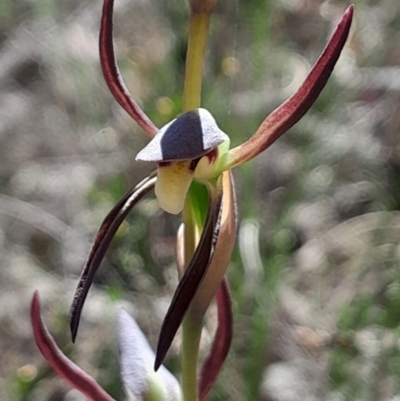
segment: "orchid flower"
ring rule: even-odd
[[[115,58],[113,43],[113,0],[104,0],[99,43],[101,65],[107,85],[117,101],[151,139],[147,146],[137,154],[136,161],[154,163],[156,170],[126,194],[109,213],[104,220],[96,236],[79,281],[72,306],[70,323],[73,342],[76,338],[82,309],[94,276],[118,228],[131,210],[142,198],[154,188],[160,207],[170,213],[183,215],[183,224],[178,232],[177,247],[177,264],[180,281],[162,326],[155,358],[155,371],[159,368],[182,321],[183,327],[182,375],[184,399],[189,401],[205,398],[220,369],[228,351],[232,334],[232,315],[229,291],[224,277],[234,245],[236,228],[236,205],[231,170],[261,153],[302,118],[315,101],[329,78],[344,46],[350,29],[353,13],[353,4],[346,10],[323,51],[300,87],[292,96],[265,118],[253,136],[241,145],[230,149],[229,136],[221,130],[211,113],[200,106],[200,94],[204,55],[209,22],[216,0],[190,0],[190,22],[184,94],[184,113],[160,129],[156,127],[131,97],[121,77]],[[219,324],[211,353],[204,363],[200,376],[201,387],[195,385],[197,356],[203,316],[216,293],[219,316]],[[205,188],[208,194],[208,204],[201,203],[197,194]]]

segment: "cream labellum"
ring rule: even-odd
[[[159,203],[159,206],[164,210],[172,214],[177,214],[182,211],[186,197],[188,191],[193,178],[193,171],[190,169],[191,161],[181,161],[179,162],[173,162],[163,165],[164,164],[159,164],[157,172],[157,180],[155,186],[155,193]]]

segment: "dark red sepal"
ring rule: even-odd
[[[158,130],[157,128],[132,98],[129,93],[121,77],[116,61],[113,43],[113,10],[114,0],[104,0],[99,41],[99,46],[101,65],[104,76],[107,84],[114,97],[117,101],[124,109],[150,137],[154,137]]]
[[[153,174],[140,183],[125,195],[109,213],[104,220],[96,236],[88,257],[80,277],[74,297],[70,312],[70,326],[72,337],[72,341],[75,342],[80,320],[82,309],[95,274],[100,265],[111,242],[114,237],[116,232],[130,211],[137,203],[141,199],[154,187],[156,180]]]
[[[218,314],[218,325],[213,344],[204,362],[200,373],[199,384],[199,397],[200,401],[204,401],[216,380],[229,351],[231,345],[233,334],[233,320],[232,303],[228,284],[225,278],[224,278],[220,285],[216,295]]]
[[[353,15],[354,5],[350,5],[345,12],[325,48],[299,89],[286,101],[271,113],[266,118],[252,137],[246,142],[230,151],[228,160],[225,169],[232,168],[245,162],[256,156],[268,147],[284,133],[300,120],[313,104],[326,84],[345,44],[350,30]]]
[[[58,347],[44,324],[40,310],[40,300],[38,291],[35,291],[31,303],[31,320],[35,341],[41,353],[58,375],[64,379],[91,401],[115,401],[94,379],[66,357]]]
[[[193,257],[188,266],[178,286],[164,320],[161,329],[156,353],[155,370],[157,371],[162,363],[180,325],[191,303],[195,296],[211,262],[219,230],[219,222],[221,213],[222,189],[218,188],[211,196],[209,204],[209,208],[205,224],[200,240]]]

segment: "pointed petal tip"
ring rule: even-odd
[[[156,358],[154,365],[154,371],[157,372],[160,367],[162,363],[163,358],[164,360],[165,355],[157,355]]]
[[[39,291],[37,290],[35,290],[32,298],[32,303],[36,303],[40,301]]]
[[[70,314],[69,321],[70,319],[69,326],[71,335],[71,339],[72,343],[75,343],[79,327],[80,320],[81,310],[78,306],[75,299],[74,300],[70,310]]]
[[[74,325],[73,325],[71,321],[70,326],[71,340],[74,345],[76,340],[78,328]]]
[[[170,345],[169,341],[164,344],[165,341],[161,340],[161,342],[159,337],[159,342],[157,346],[155,354],[154,371],[157,372],[162,365],[168,351]],[[161,332],[160,335],[161,337]]]
[[[43,324],[41,316],[41,308],[39,291],[35,289],[31,302],[31,311],[30,309],[31,317],[31,321],[35,339],[37,342],[38,335],[38,331],[42,330]]]
[[[125,308],[120,308],[118,312],[118,314],[117,319],[118,323],[122,322],[128,319],[132,319],[130,315],[126,310]]]
[[[39,313],[40,309],[40,298],[38,290],[35,290],[31,301],[31,316],[32,322],[33,322]]]
[[[143,333],[139,325],[135,319],[125,308],[121,307],[118,311],[117,318],[117,330],[120,341],[123,336],[128,337],[126,336],[134,337],[135,341],[137,342],[141,341],[142,343],[141,347],[143,351],[143,347],[151,348],[148,342],[146,337]]]
[[[355,8],[354,4],[350,4],[346,9],[341,19],[344,23],[351,23],[354,13],[354,8]]]
[[[355,6],[354,4],[350,4],[347,8],[345,12],[345,14],[351,15],[352,17],[353,13]]]

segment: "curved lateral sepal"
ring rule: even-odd
[[[108,86],[114,97],[123,108],[152,139],[159,130],[131,97],[121,77],[116,61],[113,43],[113,10],[114,0],[104,0],[99,41],[99,48],[102,71]]]
[[[85,264],[78,283],[70,311],[70,326],[72,337],[72,341],[75,342],[80,320],[81,312],[95,274],[100,265],[111,242],[117,230],[128,214],[137,203],[141,199],[154,187],[156,180],[153,173],[125,195],[109,213],[104,220],[96,236],[87,260]]]
[[[162,325],[157,347],[155,364],[154,367],[156,371],[160,367],[179,327],[204,277],[211,262],[216,242],[218,238],[220,215],[221,215],[222,189],[220,183],[211,195],[210,203],[204,229],[194,255],[178,286],[166,315]]]
[[[322,53],[314,65],[303,83],[297,91],[286,101],[271,113],[266,118],[252,137],[247,141],[241,145],[229,151],[227,161],[223,169],[227,169],[235,167],[251,159],[259,154],[269,146],[303,117],[315,101],[326,84],[345,44],[350,30],[353,15],[354,5],[350,5],[345,12]]]
[[[200,401],[204,401],[216,380],[229,351],[231,345],[233,334],[233,320],[232,303],[228,284],[225,278],[224,278],[220,285],[216,295],[218,314],[218,325],[213,344],[203,364],[200,375],[199,386],[199,397]]]
[[[58,375],[64,379],[91,401],[115,401],[94,379],[66,357],[58,347],[54,340],[48,331],[41,317],[39,291],[35,291],[31,303],[31,320],[35,341],[41,353]]]
[[[191,319],[196,319],[200,324],[208,307],[215,296],[226,272],[231,259],[236,237],[237,225],[237,210],[233,178],[231,171],[224,171],[222,175],[223,194],[220,227],[218,238],[211,263],[190,308],[190,313]],[[183,247],[182,239],[178,238],[177,245]],[[179,253],[184,254],[182,249]]]

